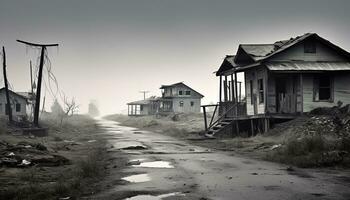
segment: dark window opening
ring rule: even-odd
[[[318,76],[320,77],[315,77],[314,82],[314,100],[317,101],[332,101],[332,82],[330,77],[328,76]]]
[[[305,41],[304,46],[304,53],[316,53],[316,44],[315,42],[311,40],[312,41]]]
[[[140,111],[143,111],[144,108],[143,105],[140,105]]]
[[[186,91],[185,94],[187,95],[191,95],[191,91]]]
[[[16,112],[21,112],[21,104],[17,103],[16,106]]]
[[[183,91],[181,90],[179,90],[179,95],[183,95]]]
[[[180,107],[183,107],[184,103],[183,101],[180,101],[179,104]]]
[[[194,105],[194,102],[192,101],[191,100],[190,104],[193,108]]]
[[[264,88],[263,79],[259,79],[258,82],[259,97],[259,103],[264,103]]]
[[[8,104],[6,102],[5,107],[5,114],[8,115],[9,115],[9,113]]]

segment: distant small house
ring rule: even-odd
[[[156,97],[152,97],[144,100],[141,100],[127,103],[128,107],[128,115],[131,116],[139,116],[148,115],[152,115],[157,113],[159,109],[159,102],[157,98]]]
[[[265,130],[266,131],[269,127],[271,119],[291,119],[299,115],[318,107],[327,107],[336,106],[339,101],[345,104],[350,104],[350,53],[314,33],[307,33],[307,34],[286,40],[277,41],[270,44],[239,44],[236,55],[228,56],[227,55],[216,74],[219,78],[219,105],[218,103],[219,118],[206,126],[208,134],[216,134],[228,127],[231,127],[232,134],[239,134],[240,128],[247,127],[247,121],[250,126],[249,132],[253,134],[257,131]],[[240,88],[237,79],[237,73],[243,74],[244,78],[245,88]],[[246,98],[243,102],[238,95],[241,89],[245,91]],[[246,124],[243,126],[238,126],[241,124]]]
[[[182,82],[181,82],[169,85],[163,85],[159,88],[162,90],[162,100],[160,106],[160,108],[164,111],[168,111],[178,113],[198,113],[200,112],[201,100],[204,96],[198,92],[188,86]]]
[[[200,113],[201,100],[204,96],[198,92],[181,82],[169,85],[163,85],[159,88],[162,90],[162,97],[153,97],[143,100],[131,102],[128,103],[128,115],[133,116],[161,114],[180,113]]]
[[[16,93],[10,90],[9,91],[11,106],[11,108],[13,117],[19,119],[27,116],[27,111],[28,113],[30,109],[29,106],[32,99],[31,94],[29,93]],[[5,88],[1,88],[0,91],[0,116],[4,116],[8,115],[7,103],[6,96]]]

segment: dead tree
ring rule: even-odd
[[[68,98],[64,97],[64,109],[65,113],[68,117],[70,115],[74,115],[74,113],[78,110],[79,106],[80,105],[77,105],[75,100],[73,97],[70,101]]]
[[[58,46],[58,44],[39,44],[31,43],[19,40],[17,40],[18,42],[31,46],[39,47],[41,48],[41,52],[39,68],[37,85],[36,96],[35,106],[34,115],[34,126],[39,127],[39,118],[40,106],[41,90],[41,86],[43,69],[45,60],[45,56],[46,48],[49,47]]]
[[[13,122],[12,113],[10,98],[9,94],[8,83],[6,71],[6,55],[4,46],[2,47],[3,57],[3,71],[4,81],[6,97],[7,105],[6,103],[6,108],[8,112],[9,122],[10,123],[12,123]]]

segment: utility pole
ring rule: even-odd
[[[33,100],[34,95],[34,91],[33,78],[33,72],[32,65],[32,61],[30,61],[30,71],[31,87],[31,93],[30,97],[31,109],[30,120],[34,119],[32,118],[34,115],[34,98]]]
[[[13,121],[12,116],[11,102],[10,101],[8,86],[8,83],[6,71],[6,55],[4,45],[2,48],[3,55],[2,53],[3,57],[3,72],[5,88],[6,98],[7,101],[6,108],[8,112],[9,121],[10,125]],[[6,110],[5,113],[6,115]]]
[[[140,91],[140,93],[143,93],[144,97],[144,101],[146,98],[146,93],[149,93],[149,91]]]
[[[18,40],[16,41],[30,46],[41,47],[41,54],[39,68],[37,84],[36,95],[35,107],[34,114],[34,126],[39,127],[39,118],[40,106],[41,88],[42,76],[45,59],[45,52],[47,47],[59,46],[57,45],[59,44],[38,44],[27,42],[20,40]]]

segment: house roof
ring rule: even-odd
[[[240,47],[243,48],[244,51],[252,57],[255,61],[263,59],[272,52],[274,51],[275,47],[275,45],[273,44],[241,44]]]
[[[151,103],[153,101],[155,101],[159,99],[160,98],[153,97],[149,97],[151,98],[148,98],[144,100],[140,100],[127,103],[127,105],[147,105]]]
[[[350,59],[350,53],[346,51],[338,46],[323,38],[319,36],[315,33],[306,33],[306,34],[285,40],[277,41],[272,44],[243,44],[239,45],[239,49],[243,50],[254,62],[248,63],[244,63],[236,67],[225,71],[226,73],[230,73],[234,71],[243,71],[248,68],[254,67],[260,65],[260,63],[265,63],[270,58],[278,54],[303,41],[308,38],[313,37],[324,44],[328,46],[336,51],[340,54]],[[337,67],[332,70],[336,71]],[[236,58],[237,60],[237,55]],[[307,66],[305,69],[306,70]]]
[[[264,63],[269,70],[274,71],[350,71],[350,63],[348,62],[272,62],[268,63]]]
[[[182,82],[177,82],[179,83],[176,83],[168,85],[163,85],[159,88],[161,89],[170,88],[168,87],[173,87],[181,85],[186,87],[192,90],[203,98],[205,96],[203,95],[187,85]]]
[[[10,90],[9,89],[9,93],[11,93],[11,94],[16,96],[20,98],[22,98],[26,100],[29,100],[29,98],[27,98],[27,96],[22,93],[22,94],[14,92]],[[1,88],[0,87],[0,92],[5,92],[5,87]]]
[[[221,73],[228,70],[236,67],[237,66],[235,62],[234,61],[235,55],[226,55],[226,56],[223,61],[220,67],[219,66],[219,70],[216,72],[216,76],[222,75],[221,74]]]

